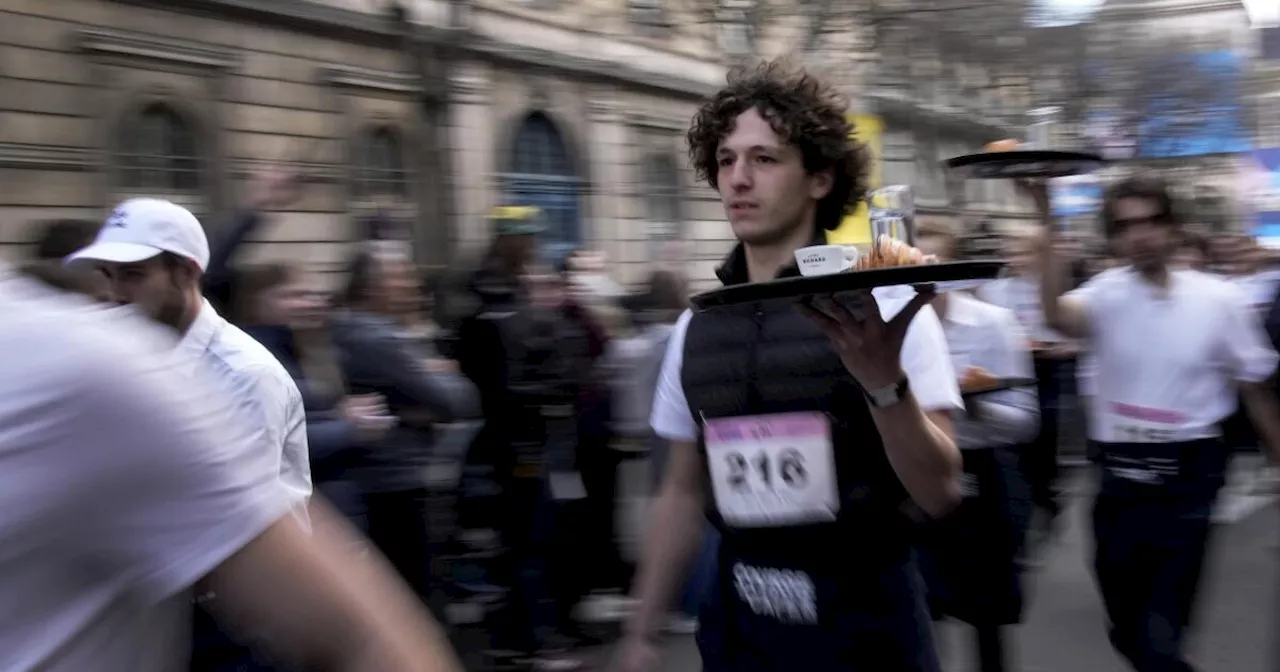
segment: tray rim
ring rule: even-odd
[[[957,278],[945,280],[917,282],[889,282],[828,292],[798,293],[794,298],[809,295],[850,292],[879,287],[932,285],[936,282],[949,282],[970,279],[980,280],[988,277],[992,280],[998,279],[1000,272],[1009,265],[1007,260],[978,260],[947,262],[936,264],[894,267],[806,277],[798,276],[779,279],[764,283],[747,283],[722,287],[698,293],[690,297],[690,306],[697,312],[726,306],[765,301],[784,300],[788,297],[771,297],[712,303],[704,306],[705,297],[728,293],[733,294],[743,291],[757,290],[765,286],[784,286],[824,280],[837,277],[854,277],[858,274],[909,269],[966,266],[992,269],[995,273],[990,276],[983,274],[970,278]]]
[[[1004,378],[999,378],[1000,384],[994,387],[968,391],[961,389],[961,396],[976,396],[1008,390],[1034,386],[1039,383],[1034,377],[1006,377]]]
[[[1009,162],[1020,160],[1033,161],[1065,160],[1082,161],[1092,161],[1101,164],[1107,163],[1106,159],[1099,154],[1074,150],[1044,150],[1032,149],[995,152],[980,152],[952,157],[942,161],[949,167],[955,168],[986,163],[996,163],[1005,158]],[[1045,158],[1031,158],[1038,155]]]

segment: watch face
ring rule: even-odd
[[[867,395],[871,400],[875,406],[880,407],[889,406],[901,400],[906,386],[906,380],[892,385],[868,391]]]

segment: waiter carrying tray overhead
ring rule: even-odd
[[[640,605],[629,622],[617,663],[622,671],[656,670],[659,664],[653,640],[703,532],[704,515],[721,531],[723,541],[711,594],[700,617],[699,645],[707,672],[823,671],[935,672],[939,669],[920,577],[912,555],[910,507],[938,516],[958,502],[960,456],[951,438],[950,412],[963,407],[942,330],[925,294],[899,289],[861,293],[862,321],[829,299],[819,298],[803,312],[785,302],[745,304],[681,317],[673,330],[655,396],[651,425],[672,446],[636,582]],[[866,191],[867,153],[851,139],[843,99],[816,78],[777,62],[732,73],[726,86],[700,108],[688,134],[692,161],[702,178],[718,191],[738,244],[717,274],[726,286],[797,276],[795,251],[823,240]]]
[[[1042,297],[1046,322],[1068,336],[1085,339],[1096,364],[1090,438],[1097,442],[1103,471],[1094,508],[1095,576],[1108,615],[1112,645],[1139,672],[1190,671],[1182,652],[1183,635],[1190,622],[1208,540],[1212,506],[1223,481],[1228,456],[1219,424],[1235,411],[1237,392],[1273,454],[1280,446],[1280,409],[1268,382],[1278,359],[1241,291],[1224,280],[1196,271],[1171,269],[1170,260],[1176,248],[1179,221],[1169,191],[1162,182],[1135,176],[1111,186],[1103,199],[1102,222],[1106,234],[1127,265],[1106,271],[1064,296],[1062,267],[1049,243],[1041,248],[1045,267]],[[1043,183],[1029,186],[1047,230],[1053,231],[1048,193]]]

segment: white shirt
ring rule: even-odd
[[[901,362],[916,401],[925,411],[963,409],[956,375],[949,357],[945,337],[936,314],[930,306],[925,306],[912,321],[908,328],[901,355]],[[650,423],[657,435],[670,441],[695,442],[698,436],[698,426],[689,408],[681,380],[685,339],[692,311],[685,311],[675,325],[670,337],[658,382]],[[879,288],[873,291],[885,320],[889,320],[903,308],[914,294],[914,290],[900,291],[896,288]],[[795,319],[808,319],[797,313]]]
[[[1024,332],[1011,311],[979,300],[963,292],[951,292],[946,295],[946,309],[941,321],[948,345],[954,370],[961,373],[969,367],[980,367],[998,378],[1034,378],[1034,367]],[[987,448],[1017,444],[1031,439],[1038,429],[1039,413],[1037,395],[1033,386],[1002,391],[971,398],[968,403],[976,409],[976,418],[965,411],[953,413],[957,447],[963,449]]]
[[[1231,277],[1230,281],[1241,289],[1252,308],[1260,315],[1264,315],[1270,308],[1275,298],[1277,290],[1277,274],[1273,271],[1263,271],[1255,273]]]
[[[296,384],[274,355],[253,338],[219,316],[206,300],[188,330],[181,339],[175,352],[179,371],[192,376],[197,366],[213,376],[230,399],[237,401],[240,420],[264,449],[273,451],[277,460],[280,480],[301,505],[311,495],[312,489],[303,402]],[[305,517],[304,509],[299,506],[299,515]]]
[[[174,371],[169,353],[175,341],[171,333],[130,311],[91,310],[84,302],[8,275],[0,271],[0,438],[0,670],[41,670],[45,672],[167,672],[185,668],[190,652],[190,587],[289,511],[294,498],[280,485],[277,457],[237,427],[237,410],[205,375],[184,376]]]
[[[982,286],[977,293],[978,298],[989,303],[1012,311],[1023,328],[1032,340],[1057,343],[1066,340],[1064,336],[1046,325],[1041,302],[1039,280],[1017,276],[998,279]]]
[[[1136,434],[1157,443],[1186,441],[1219,436],[1218,423],[1235,411],[1237,400],[1235,381],[1261,382],[1273,375],[1278,358],[1242,292],[1228,281],[1193,270],[1172,271],[1168,293],[1149,285],[1130,267],[1106,270],[1066,296],[1081,302],[1087,311],[1091,333],[1089,346],[1093,360],[1093,392],[1091,438],[1105,442],[1129,442]]]

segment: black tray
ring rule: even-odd
[[[1034,378],[1005,378],[997,379],[996,385],[985,387],[970,391],[961,391],[962,397],[975,397],[1011,389],[1036,386],[1039,382]]]
[[[1020,150],[1004,152],[987,152],[956,157],[946,160],[946,166],[968,179],[1051,178],[1090,173],[1101,168],[1105,162],[1099,155],[1080,152],[1044,150]]]
[[[909,285],[929,287],[937,291],[949,291],[972,288],[998,278],[1006,265],[1005,261],[968,261],[896,267],[861,271],[849,271],[819,276],[786,278],[769,282],[734,285],[698,294],[691,298],[692,305],[699,311],[717,307],[765,301],[794,300],[813,295],[828,295],[885,286]]]

